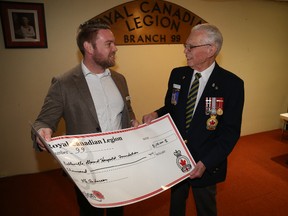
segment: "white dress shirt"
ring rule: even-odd
[[[81,66],[89,88],[94,104],[99,122],[102,132],[112,131],[116,130],[121,129],[121,122],[122,112],[124,107],[124,103],[121,95],[118,89],[111,76],[111,73],[109,69],[107,69],[101,74],[92,74],[82,61]]]
[[[199,87],[197,95],[197,97],[193,114],[194,114],[195,111],[202,94],[204,90],[210,76],[215,66],[215,62],[213,62],[213,64],[209,67],[203,71],[199,72],[195,70],[191,81],[190,88],[195,78],[195,74],[198,73],[202,74],[201,75],[201,78],[199,80]]]

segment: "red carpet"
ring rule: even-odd
[[[217,196],[219,216],[288,216],[288,171],[287,167],[284,163],[288,154],[288,139],[281,140],[281,130],[272,131],[241,137],[238,143],[229,158],[228,175],[226,181],[218,185],[218,192]],[[7,216],[74,216],[78,215],[78,209],[73,189],[73,183],[63,176],[61,170],[53,170],[47,172],[0,178],[0,216]],[[169,190],[147,200],[134,204],[125,207],[125,216],[168,216],[169,208]],[[196,215],[191,197],[189,197],[187,208],[187,216]]]
[[[274,157],[270,158],[277,163],[278,163],[283,166],[287,168],[288,168],[288,154],[285,154],[281,155]]]

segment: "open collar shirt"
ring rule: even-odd
[[[86,67],[82,60],[81,66],[91,94],[94,104],[99,122],[102,132],[111,131],[121,129],[121,122],[122,112],[124,107],[124,103],[121,95],[116,85],[111,76],[111,73],[109,69],[106,69],[103,73],[99,74],[94,74]]]

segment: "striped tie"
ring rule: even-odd
[[[199,85],[199,79],[201,78],[201,74],[200,73],[196,73],[195,76],[195,80],[194,80],[190,89],[186,106],[186,129],[187,131],[190,126],[190,124],[192,120],[192,117],[195,106],[197,96]]]

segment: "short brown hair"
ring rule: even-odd
[[[78,29],[77,42],[78,47],[82,54],[83,56],[84,54],[84,47],[83,45],[85,41],[91,42],[92,41],[96,39],[98,34],[98,31],[102,29],[111,29],[107,22],[106,22],[101,19],[98,19],[94,20],[90,20],[80,25]]]

